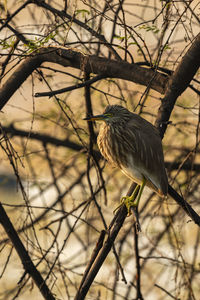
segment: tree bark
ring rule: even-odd
[[[117,61],[91,55],[86,55],[80,51],[58,47],[49,47],[47,48],[41,48],[37,50],[24,60],[5,83],[0,90],[0,111],[4,107],[10,98],[30,75],[39,67],[45,62],[55,63],[66,67],[70,67],[82,70],[91,73],[101,75],[104,77],[117,78],[134,82],[145,86],[149,86],[163,95],[168,79],[168,77],[162,73],[158,72],[146,67],[143,67],[123,61]]]
[[[161,138],[163,138],[170,117],[175,104],[177,99],[186,89],[191,81],[198,70],[200,66],[200,33],[199,33],[189,49],[180,62],[175,71],[170,78],[168,83],[166,92],[158,112],[158,116],[155,124],[158,129],[160,133]]]

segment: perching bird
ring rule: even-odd
[[[122,197],[127,207],[129,214],[130,212],[130,207],[138,205],[145,184],[162,197],[168,194],[168,181],[164,164],[162,144],[158,131],[151,123],[134,113],[119,105],[110,105],[112,106],[107,106],[103,114],[85,118],[85,120],[92,121],[100,120],[104,121],[100,128],[99,134],[97,140],[98,146],[101,153],[109,163],[121,169],[123,173],[136,183],[138,184],[131,197]],[[137,199],[135,198],[138,193]]]

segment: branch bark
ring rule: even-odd
[[[13,226],[6,213],[3,207],[0,202],[0,222],[14,246],[20,258],[26,272],[26,273],[30,275],[39,289],[44,298],[44,299],[51,300],[55,300],[55,299],[45,282],[42,277],[40,273],[34,265],[29,255],[19,237]]]
[[[75,298],[75,300],[83,300],[87,294],[88,291],[102,265],[110,251],[119,232],[123,224],[127,214],[127,210],[124,204],[123,206],[117,213],[110,225],[107,238],[105,242],[96,259],[90,269],[91,270],[88,270],[83,282],[82,282]],[[111,229],[112,225],[114,227]]]
[[[58,47],[44,47],[37,50],[28,57],[24,59],[20,66],[15,71],[5,83],[0,90],[0,111],[2,109],[11,97],[34,70],[41,66],[42,63],[46,62],[55,63],[66,67],[70,67],[78,69],[105,77],[114,78],[118,78],[134,82],[146,86],[150,85],[150,87],[163,95],[168,79],[168,77],[162,73],[153,70],[149,68],[143,67],[123,61],[117,61],[91,55],[87,55],[77,50]]]
[[[163,138],[165,132],[168,124],[169,119],[177,99],[186,89],[191,81],[198,70],[200,66],[200,33],[199,33],[189,49],[180,62],[175,71],[170,78],[167,87],[166,92],[158,112],[158,116],[155,124],[158,129],[160,133],[161,138]]]

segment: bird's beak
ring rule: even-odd
[[[90,121],[104,120],[105,119],[105,115],[103,114],[100,115],[92,116],[84,118],[83,120]]]

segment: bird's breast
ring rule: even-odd
[[[100,130],[97,141],[101,154],[111,163],[116,166],[122,169],[122,166],[127,166],[128,164],[127,156],[129,151],[130,151],[130,145],[128,145],[127,141],[125,138],[125,133],[126,135],[125,129],[117,127],[115,128],[114,126],[103,124],[100,129]]]

